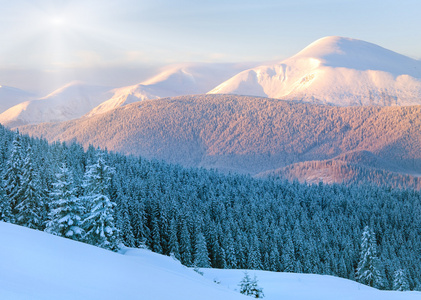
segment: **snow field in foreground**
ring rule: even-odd
[[[203,269],[203,277],[172,258],[154,253],[148,250],[125,248],[118,254],[99,248],[8,223],[0,222],[0,299],[141,299],[170,299],[174,300],[199,299],[203,300],[212,299],[251,299],[238,293],[239,283],[244,275],[244,270],[229,270]],[[282,273],[249,270],[251,278],[256,274],[259,286],[263,288],[265,299],[321,299],[326,300],[349,299],[369,300],[382,299],[421,299],[421,292],[404,292],[380,291],[349,280],[328,276],[305,274]],[[217,280],[220,284],[212,282]]]

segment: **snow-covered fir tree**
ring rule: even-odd
[[[16,206],[16,224],[25,226],[31,228],[42,230],[44,226],[44,213],[45,215],[44,204],[45,196],[38,180],[39,176],[34,167],[34,156],[31,146],[27,150],[27,155],[23,167],[23,173],[21,179],[21,185],[19,188],[17,193],[19,201]]]
[[[404,269],[398,269],[394,274],[393,286],[393,290],[400,291],[405,291],[410,289],[408,279],[406,273]]]
[[[14,138],[10,155],[6,163],[6,167],[2,177],[2,184],[4,192],[4,196],[2,201],[0,204],[0,219],[7,222],[16,223],[16,207],[20,202],[22,200],[20,194],[21,183],[23,172],[23,165],[24,161],[22,157],[22,151],[21,138],[18,132],[14,136]]]
[[[181,262],[187,266],[191,266],[192,264],[192,248],[190,234],[188,229],[188,225],[186,219],[184,219],[181,227],[180,240],[180,254]]]
[[[356,275],[358,281],[369,286],[379,288],[383,288],[384,282],[379,266],[379,260],[377,256],[377,247],[375,235],[373,231],[367,226],[366,226],[363,231],[361,239],[361,244],[360,259],[357,266]]]
[[[96,156],[96,162],[88,166],[84,176],[84,181],[83,185],[85,191],[84,202],[88,211],[83,219],[82,226],[85,232],[84,239],[87,243],[115,251],[119,249],[118,232],[114,222],[114,211],[115,203],[109,199],[107,190],[109,186],[113,169],[106,164],[103,155],[103,153],[98,150]]]
[[[56,181],[53,185],[53,190],[50,194],[51,198],[51,203],[50,205],[51,209],[45,231],[60,236],[66,237],[75,240],[81,240],[82,238],[83,230],[81,226],[82,218],[84,214],[84,207],[81,202],[81,199],[75,196],[75,189],[73,186],[73,177],[65,162],[62,165],[59,169],[59,171],[56,175]]]
[[[169,248],[170,256],[171,256],[178,260],[181,260],[180,253],[179,245],[178,241],[177,232],[177,226],[175,218],[171,219],[170,223],[169,244]]]
[[[254,298],[263,298],[264,296],[262,288],[257,285],[258,281],[255,275],[253,279],[250,278],[250,277],[247,271],[246,273],[245,271],[244,276],[239,285],[240,287],[240,293],[244,294],[245,295],[250,296]]]
[[[210,266],[210,259],[209,259],[207,247],[205,238],[202,232],[199,231],[196,236],[196,240],[194,256],[194,265],[195,267],[204,268],[209,268]]]
[[[119,239],[122,240],[127,247],[135,247],[135,240],[133,232],[133,229],[130,222],[130,217],[128,201],[127,197],[125,197],[121,199],[117,212],[117,218],[116,225],[118,229],[119,227]]]

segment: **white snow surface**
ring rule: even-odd
[[[283,273],[264,271],[248,270],[239,270],[199,269],[204,273],[204,277],[217,282],[221,285],[238,291],[240,282],[244,276],[244,272],[247,271],[252,280],[255,274],[258,281],[258,286],[262,288],[265,300],[293,299],[296,300],[398,300],[421,299],[421,292],[411,291],[400,292],[396,291],[381,291],[358,283],[353,281],[332,276],[309,274]]]
[[[30,100],[35,98],[36,96],[35,95],[31,93],[17,88],[1,85],[0,86],[0,113],[1,113],[10,108],[22,102]]]
[[[35,124],[45,122],[53,122],[64,121],[79,118],[104,101],[110,98],[112,94],[109,87],[87,85],[81,82],[71,82],[48,95],[42,98],[22,102],[12,107],[0,114],[0,123],[11,127],[29,124]]]
[[[258,67],[243,71],[209,91],[210,94],[232,94],[258,96],[281,99],[302,101],[343,106],[366,105],[396,106],[417,105],[421,104],[421,61],[409,58],[371,43],[359,40],[335,36],[331,36],[317,40],[294,56],[276,64]]]
[[[83,299],[97,300],[116,299],[147,299],[156,300],[165,299],[202,300],[227,299],[248,299],[244,296],[221,286],[217,285],[184,266],[172,258],[140,249],[128,249],[122,254],[109,251],[89,245],[11,224],[0,222],[0,299],[16,300]]]
[[[242,270],[227,270],[203,269],[205,276],[201,276],[172,258],[141,249],[126,248],[119,253],[115,253],[89,245],[19,226],[0,222],[0,299],[26,300],[51,299],[142,299],[202,300],[251,299],[238,293],[238,284],[244,275]],[[267,300],[276,299],[321,299],[325,300],[350,299],[372,300],[381,299],[420,299],[421,292],[401,292],[381,291],[347,280],[329,276],[258,271],[248,271],[252,278],[255,273]],[[215,285],[214,280],[221,283]]]
[[[139,101],[145,100],[179,96],[184,95],[203,94],[207,92],[216,85],[226,80],[237,73],[247,68],[246,64],[235,64],[185,63],[166,67],[161,73],[147,80],[135,85],[114,89],[112,97],[89,112],[86,116],[91,116],[107,112],[115,108]]]

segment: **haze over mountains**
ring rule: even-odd
[[[0,123],[10,126],[17,126],[27,124],[35,124],[45,122],[59,122],[79,118],[104,101],[110,98],[112,94],[109,87],[95,86],[88,85],[80,82],[73,82],[41,98],[22,102],[8,109],[0,114]]]
[[[0,85],[0,113],[22,102],[32,99],[36,97],[37,96],[33,94],[13,87],[5,86]]]
[[[218,84],[245,68],[250,64],[219,64],[191,63],[167,67],[159,74],[139,84],[120,88],[114,88],[88,85],[80,82],[73,82],[42,98],[24,102],[22,101],[0,114],[0,123],[9,127],[47,122],[54,122],[65,121],[79,118],[86,114],[90,116],[102,113],[123,105],[143,100],[191,94],[204,94]]]

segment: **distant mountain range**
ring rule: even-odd
[[[79,83],[69,85],[43,98],[20,103],[0,114],[0,123],[12,127],[21,126],[21,131],[52,140],[70,141],[77,140],[85,146],[90,144],[125,153],[160,159],[186,166],[216,168],[226,172],[232,171],[266,177],[271,176],[310,182],[318,181],[356,183],[369,182],[421,188],[421,62],[404,56],[367,42],[341,37],[327,37],[314,42],[297,54],[279,63],[240,71],[246,65],[224,64],[185,64],[167,68],[160,74],[137,85],[115,89],[88,86]],[[62,122],[22,127],[23,125],[58,121]]]
[[[167,67],[158,75],[136,85],[112,89],[71,83],[43,98],[22,103],[28,96],[23,93],[15,93],[16,97],[8,96],[8,106],[3,105],[4,109],[11,107],[0,115],[0,123],[9,126],[71,120],[85,115],[90,116],[103,113],[118,107],[142,100],[197,94],[227,94],[246,95],[341,106],[404,106],[421,104],[421,62],[364,41],[340,37],[326,37],[316,41],[295,55],[278,63],[245,70],[251,64],[219,64],[191,63]],[[0,103],[5,104],[4,97],[0,88]]]
[[[28,124],[35,124],[45,122],[54,122],[65,121],[73,119],[80,118],[98,105],[110,98],[112,94],[107,87],[89,85],[79,82],[73,82],[44,97],[22,102],[8,109],[0,114],[0,123],[10,127]]]
[[[382,106],[394,106],[417,105],[421,104],[421,62],[364,41],[340,37],[326,37],[316,41],[297,54],[279,63],[250,69],[242,72],[222,83],[208,93],[213,94],[229,94],[248,95],[332,105],[343,106],[377,105]]]
[[[77,140],[85,146],[91,144],[124,153],[159,159],[188,166],[214,168],[227,172],[231,171],[261,176],[276,175],[291,178],[294,173],[296,178],[309,181],[353,182],[340,172],[332,173],[337,164],[322,162],[331,159],[346,164],[347,168],[358,168],[359,180],[369,180],[381,184],[385,178],[408,176],[403,185],[418,186],[420,180],[415,177],[421,174],[421,106],[393,107],[339,107],[233,95],[197,95],[137,102],[102,114],[66,122],[20,127],[21,132],[53,140],[70,141]],[[309,169],[315,169],[317,165],[297,165],[295,164],[321,161],[325,171],[309,180]],[[374,170],[388,173],[368,176]]]
[[[12,87],[0,85],[0,113],[22,102],[36,98],[36,95],[33,94],[29,92]]]
[[[203,94],[207,92],[221,82],[236,74],[239,70],[243,70],[247,64],[217,64],[195,63],[188,63],[167,67],[159,74],[141,83],[131,86],[119,88],[113,90],[114,95],[109,99],[88,113],[87,116],[103,113],[115,108],[138,101],[150,99],[154,99],[184,95]]]
[[[82,117],[86,114],[90,116],[103,113],[120,106],[143,100],[191,94],[204,94],[218,84],[234,75],[240,70],[247,68],[250,64],[219,64],[191,63],[167,67],[159,74],[139,84],[120,88],[114,88],[88,85],[80,82],[72,82],[44,97],[24,102],[27,98],[16,102],[14,106],[3,112],[0,109],[0,123],[9,127],[50,122],[66,121]]]

